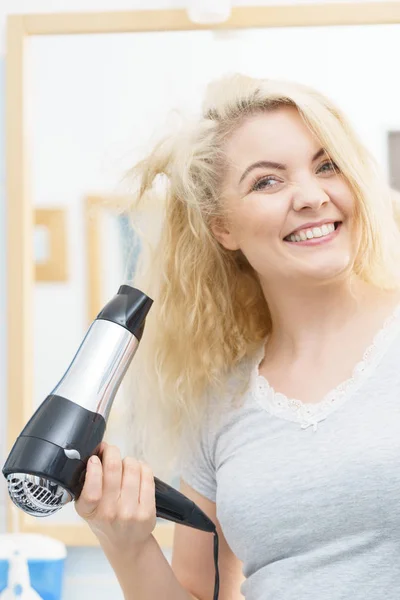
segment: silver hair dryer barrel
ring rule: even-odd
[[[117,391],[137,349],[144,330],[145,320],[153,301],[142,292],[127,285],[122,285],[115,296],[109,301],[91,325],[67,371],[52,392],[42,403],[33,415],[15,442],[2,471],[7,480],[9,494],[14,504],[32,516],[43,517],[54,513],[67,503],[78,498],[83,487],[87,462],[90,456],[97,453],[105,432],[107,420]],[[215,531],[215,525],[193,502],[171,486],[155,478],[157,516],[209,532]]]

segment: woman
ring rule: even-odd
[[[140,371],[143,394],[135,402],[135,417],[144,430],[140,443],[147,460],[121,459],[118,448],[104,444],[102,458],[89,465],[84,489],[76,509],[96,533],[116,573],[127,599],[212,599],[215,574],[210,534],[177,525],[171,567],[152,534],[155,524],[153,470],[156,456],[178,455],[182,492],[195,501],[217,524],[220,538],[220,600],[321,600],[356,600],[397,599],[400,585],[400,435],[400,272],[400,238],[389,191],[371,158],[339,110],[326,97],[302,85],[232,75],[210,85],[201,120],[175,137],[166,139],[134,170],[140,181],[138,203],[151,192],[161,173],[164,177],[165,215],[156,259],[148,271],[158,282],[152,319],[146,326]],[[166,433],[163,438],[147,431],[150,423]],[[151,454],[150,441],[160,444]]]

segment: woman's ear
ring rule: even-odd
[[[214,235],[214,236],[223,247],[229,250],[238,250],[239,246],[231,229],[229,225],[226,220],[222,217],[215,217],[211,223],[211,229]]]

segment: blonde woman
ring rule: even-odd
[[[89,464],[84,489],[76,509],[96,533],[128,600],[210,600],[214,590],[213,537],[185,526],[176,526],[172,562],[170,566],[153,536],[155,517],[153,473],[167,463],[179,469],[182,492],[195,501],[216,523],[220,538],[220,600],[378,600],[397,600],[400,586],[400,243],[391,194],[369,154],[339,109],[320,93],[296,83],[255,79],[237,75],[210,84],[200,120],[164,140],[133,170],[139,181],[136,209],[157,189],[164,217],[158,247],[146,269],[154,281],[147,289],[155,300],[135,366],[141,376],[133,408],[140,452],[123,460],[117,447],[104,445],[102,459]]]

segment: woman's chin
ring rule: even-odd
[[[340,257],[336,255],[335,260],[324,260],[318,261],[311,260],[295,273],[292,274],[296,279],[296,275],[299,277],[308,279],[324,281],[340,278],[349,274],[350,274],[353,268],[353,261],[350,256],[346,254]]]

